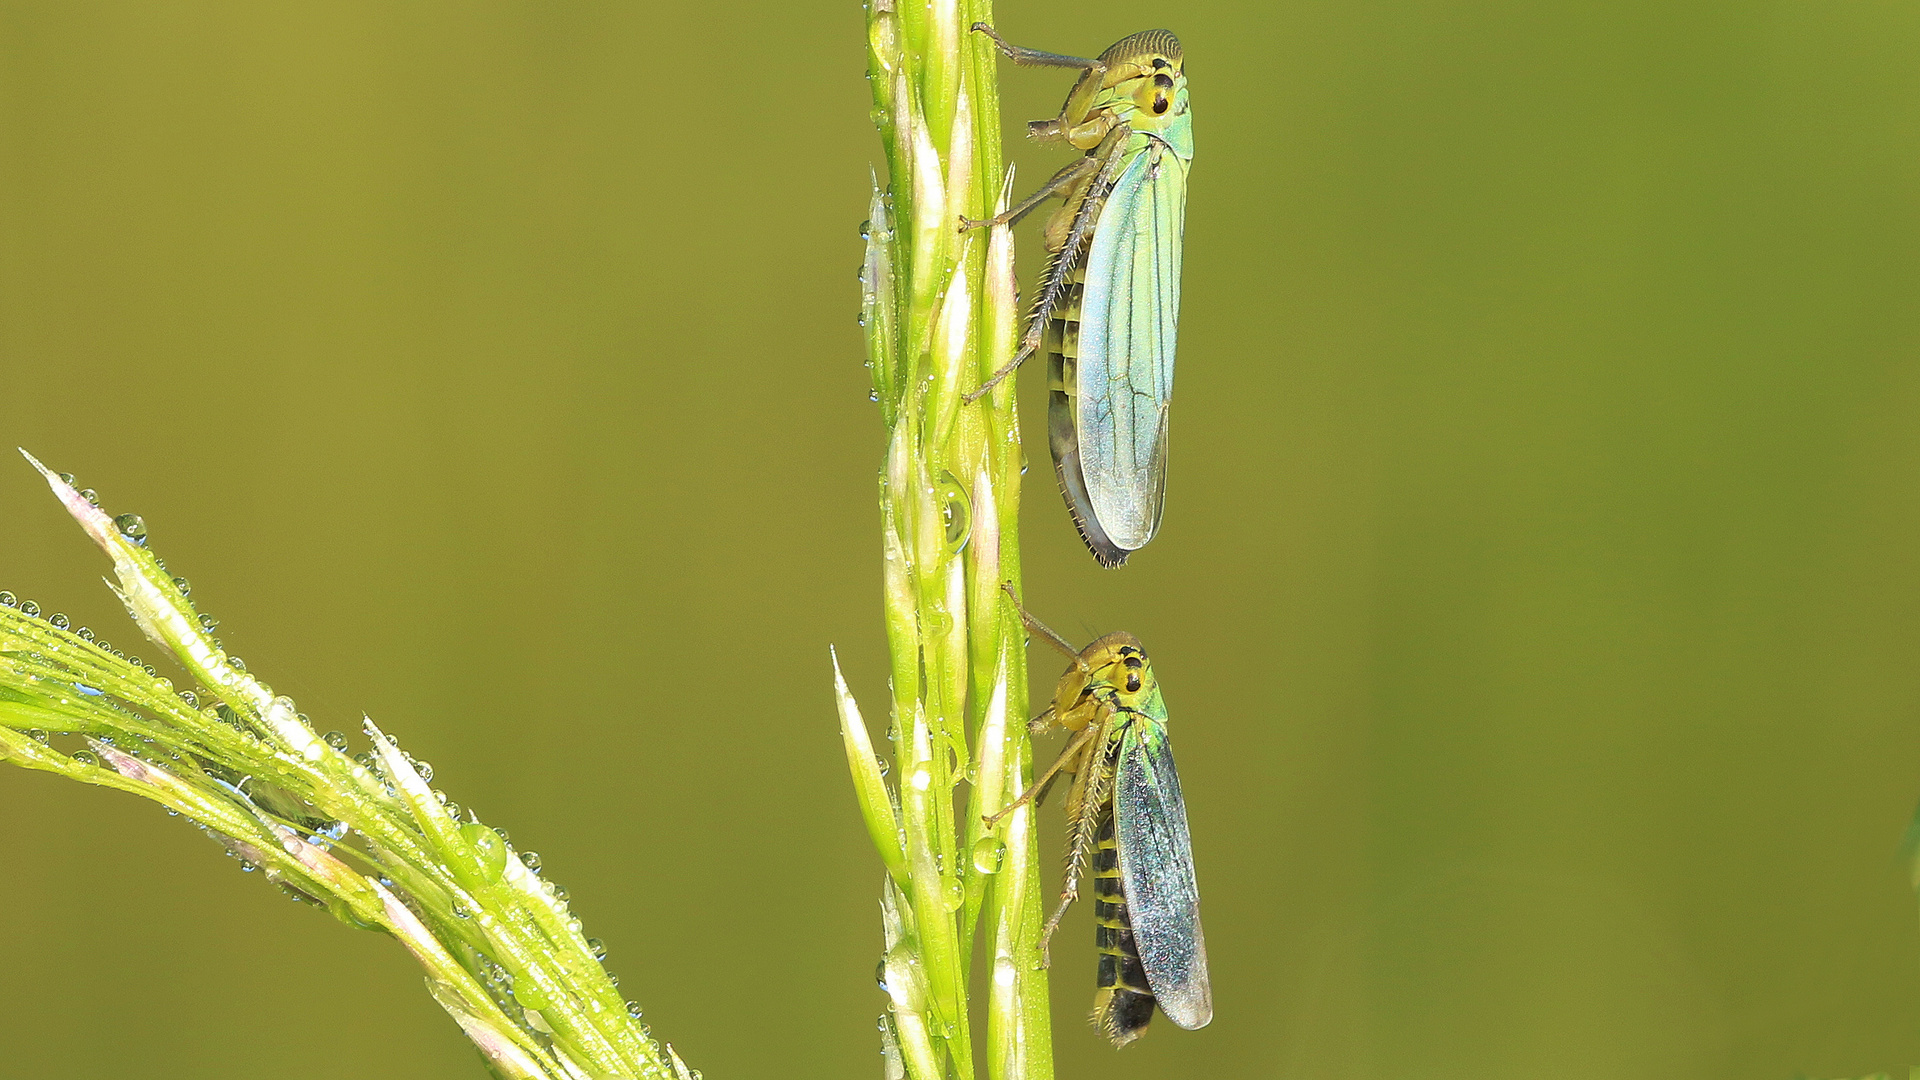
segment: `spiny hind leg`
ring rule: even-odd
[[[1112,771],[1102,754],[1089,763],[1082,776],[1076,780],[1078,813],[1074,815],[1065,882],[1059,905],[1045,924],[1040,943],[1043,967],[1050,965],[1050,940],[1067,910],[1078,898],[1078,880],[1088,864],[1102,816],[1110,811],[1107,802],[1111,789]],[[1089,726],[1089,732],[1106,725]]]

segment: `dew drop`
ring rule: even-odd
[[[862,239],[869,239],[873,230],[873,224],[871,220],[863,220],[859,227],[859,233]]]
[[[868,319],[866,311],[863,309],[856,315],[856,324],[860,327],[866,327]]]
[[[890,993],[887,981],[887,965],[884,955],[877,963],[875,973],[876,982],[880,990],[884,993]]]
[[[926,622],[926,632],[933,637],[943,637],[952,631],[954,623],[952,616],[943,605],[935,604],[929,610]]]
[[[540,870],[542,863],[540,856],[536,852],[530,851],[520,852],[521,860],[528,870],[536,872]]]
[[[481,876],[485,882],[491,884],[499,881],[505,866],[506,846],[503,834],[482,824],[471,823],[460,827],[462,837],[475,853]]]
[[[98,766],[98,758],[90,751],[82,750],[76,752],[72,755],[72,759],[79,764],[90,766]]]
[[[181,700],[189,707],[198,707],[198,698],[196,693],[192,690],[181,690],[178,695]]]
[[[344,751],[348,745],[348,740],[345,734],[337,730],[326,732],[322,739],[328,746],[337,751]]]
[[[958,910],[964,904],[965,890],[957,875],[943,875],[943,905],[949,912]]]
[[[147,530],[143,518],[136,514],[121,514],[114,519],[114,523],[118,531],[129,540],[137,545],[145,546],[147,535]]]
[[[95,633],[89,628],[83,626],[76,631],[76,635],[84,641],[91,642],[95,640]]]
[[[586,943],[587,947],[596,960],[604,960],[607,954],[607,949],[603,941],[597,938],[587,938]]]
[[[183,577],[173,577],[172,583],[182,596],[190,596],[192,591],[189,581]]]
[[[48,617],[49,623],[55,627],[61,629],[67,629],[70,625],[70,619],[63,613],[55,613]]]
[[[197,617],[197,621],[202,629],[211,632],[219,625],[219,621],[214,617],[206,613],[200,613]]]
[[[971,853],[972,866],[979,872],[985,874],[994,874],[999,871],[1004,861],[1005,845],[999,838],[990,835],[983,837],[973,845]]]
[[[423,782],[431,782],[434,775],[433,767],[429,763],[422,761],[415,761],[415,767]]]
[[[0,606],[12,608],[17,606],[18,602],[17,597],[12,592],[8,591],[0,590]]]
[[[75,475],[70,473],[62,472],[56,474],[58,478],[61,482],[70,486],[75,482]]]
[[[50,740],[50,736],[45,730],[36,728],[30,728],[27,733],[31,739],[44,745],[48,744]]]
[[[549,883],[551,893],[556,900],[565,903],[569,898],[569,894],[565,887],[554,883]]]
[[[28,617],[38,617],[42,611],[39,606],[35,601],[27,600],[20,603],[19,608],[22,614]]]
[[[641,1018],[643,1014],[642,1008],[637,1001],[628,1000],[625,1004],[625,1010],[630,1019],[637,1020]]]
[[[99,498],[97,492],[93,489],[79,489],[78,494],[92,506],[97,507],[99,504]]]
[[[227,655],[226,660],[227,664],[237,671],[244,673],[247,669],[243,660],[237,656],[231,655]]]
[[[534,1009],[542,1009],[551,1005],[551,998],[531,980],[524,978],[516,979],[513,992],[516,1001],[525,1008]]]
[[[886,758],[876,752],[875,759],[879,775],[885,777],[890,772],[890,764]]]
[[[965,547],[970,537],[971,527],[971,506],[967,491],[950,472],[943,474],[936,490],[936,494],[944,527],[946,548],[950,554],[957,554]]]

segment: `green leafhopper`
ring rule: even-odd
[[[1057,778],[1067,775],[1068,861],[1061,903],[1046,924],[1042,949],[1077,895],[1078,876],[1092,862],[1099,964],[1093,1022],[1119,1047],[1143,1035],[1157,1004],[1173,1023],[1188,1030],[1203,1027],[1212,1019],[1210,980],[1184,802],[1167,735],[1167,710],[1142,645],[1131,633],[1115,632],[1078,651],[1023,610],[1025,623],[1073,659],[1057,685],[1051,706],[1030,725],[1036,733],[1058,725],[1074,733],[1063,752],[1028,791],[988,820],[990,826],[1021,803],[1042,801]]]
[[[971,226],[1017,221],[1055,193],[1065,200],[1043,230],[1048,263],[1027,332],[1012,360],[967,398],[976,400],[1045,343],[1049,362],[1049,435],[1060,486],[1081,536],[1102,566],[1117,567],[1154,536],[1164,503],[1168,415],[1175,360],[1187,178],[1193,151],[1189,102],[1180,42],[1167,30],[1149,30],[1125,38],[1092,60],[1012,46],[982,22],[972,29],[989,35],[1015,64],[1082,69],[1057,118],[1029,123],[1030,138],[1066,143],[1086,152],[1031,196],[998,217]]]

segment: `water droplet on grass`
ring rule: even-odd
[[[1001,869],[1005,853],[1005,845],[999,838],[992,836],[985,836],[974,844],[971,853],[971,861],[976,870],[984,874],[995,874]]]
[[[944,473],[937,487],[936,495],[944,528],[946,549],[951,554],[957,554],[965,547],[970,537],[971,527],[971,507],[969,497],[965,489],[951,473]]]

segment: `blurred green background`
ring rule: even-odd
[[[1853,1075],[1920,1062],[1920,932],[1897,844],[1920,790],[1920,9],[1894,2],[1413,2],[1006,3],[998,22],[1016,42],[1083,54],[1156,24],[1183,36],[1198,117],[1171,493],[1164,533],[1123,572],[1099,572],[1070,529],[1037,438],[1041,377],[1028,371],[1027,586],[1036,612],[1076,639],[1123,627],[1145,639],[1168,694],[1205,897],[1219,1018],[1197,1034],[1167,1026],[1118,1056],[1082,1025],[1094,969],[1084,910],[1067,923],[1054,984],[1061,1077],[1768,1077]],[[324,726],[351,729],[364,709],[438,771],[437,783],[543,856],[656,1030],[711,1076],[877,1076],[878,865],[854,811],[829,694],[829,642],[872,712],[884,687],[874,478],[882,443],[854,324],[871,131],[857,3],[0,1],[0,446],[23,445],[146,521],[233,649]],[[0,1077],[479,1077],[481,1066],[400,948],[288,902],[151,804],[12,769],[0,774]],[[105,566],[23,463],[0,463],[0,584],[130,644],[136,636],[98,579]],[[1061,75],[1004,68],[1007,128],[1058,108]],[[1019,147],[1023,189],[1063,162],[1057,151]]]

